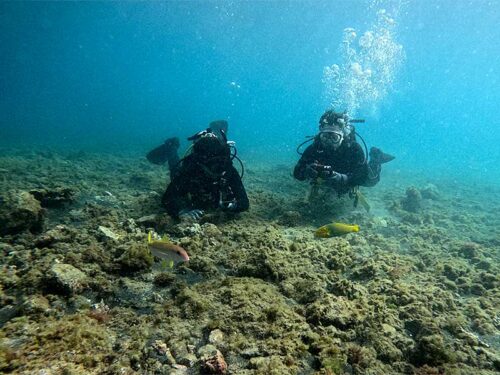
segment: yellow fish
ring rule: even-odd
[[[354,224],[354,225],[347,224],[341,223],[331,223],[318,228],[315,232],[315,237],[326,238],[343,235],[348,233],[355,232],[359,232],[360,228],[359,225]]]

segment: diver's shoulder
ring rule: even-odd
[[[347,149],[354,153],[358,153],[360,152],[364,154],[364,151],[362,145],[356,141],[352,141]]]
[[[304,149],[303,155],[305,155],[307,156],[315,153],[319,151],[318,143],[314,141],[313,143],[306,147],[305,151]]]

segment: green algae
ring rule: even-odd
[[[416,346],[413,355],[412,362],[417,365],[421,365],[426,364],[432,366],[441,365],[445,363],[453,363],[455,360],[455,356],[450,348],[445,345],[444,338],[438,334],[426,336],[418,338]]]
[[[56,361],[62,365],[68,363],[79,365],[90,370],[101,365],[112,348],[114,341],[114,334],[103,326],[95,324],[94,320],[85,316],[76,314],[64,316],[58,319],[45,320],[43,330],[41,330],[38,324],[23,318],[16,319],[6,325],[2,330],[1,343],[4,361],[0,363],[0,370],[7,371],[31,371],[38,368],[44,368],[49,362],[53,365]],[[21,336],[17,335],[22,332]]]
[[[153,281],[156,286],[161,287],[165,287],[170,285],[174,282],[176,278],[175,274],[174,274],[170,272],[162,272],[155,275],[154,281]]]
[[[78,190],[90,197],[89,188],[110,189],[117,198],[103,206],[96,199],[82,207],[68,207],[72,213],[46,216],[47,232],[35,235],[28,232],[3,239],[0,308],[19,308],[23,318],[9,319],[1,330],[0,362],[4,372],[50,370],[49,362],[73,340],[81,342],[75,357],[64,357],[61,366],[74,373],[171,372],[173,363],[188,365],[194,374],[204,366],[196,351],[207,344],[212,331],[219,329],[223,335],[215,345],[223,354],[232,374],[282,373],[427,374],[492,374],[498,371],[498,347],[492,346],[499,327],[498,231],[493,211],[499,206],[490,209],[477,202],[455,202],[448,190],[421,192],[422,203],[416,212],[405,211],[401,203],[406,191],[393,187],[372,190],[370,200],[379,220],[333,203],[313,209],[303,202],[303,191],[288,179],[286,170],[258,170],[248,178],[258,187],[250,192],[254,209],[237,220],[213,217],[201,225],[177,226],[159,214],[161,226],[187,250],[193,261],[166,274],[152,265],[143,245],[151,219],[143,219],[159,206],[159,194],[131,190],[113,180],[118,175],[95,173],[124,163],[121,158],[87,159],[72,166],[71,172],[81,176]],[[47,286],[47,272],[55,262],[73,265],[88,276],[86,288],[76,289],[74,296],[56,294]],[[345,221],[360,223],[364,232],[336,239],[318,240],[311,237],[315,227],[342,214]],[[139,168],[159,193],[165,182],[146,166],[131,159],[126,164],[127,169]],[[36,348],[33,361],[23,354],[31,347],[25,341],[12,341],[12,337],[26,338],[30,333],[45,345],[45,349]],[[52,156],[54,187],[67,179],[69,169]],[[119,243],[104,239],[94,230],[103,224],[122,236]],[[170,350],[173,359],[169,362],[151,349],[158,339]],[[92,306],[102,303],[111,305],[107,319],[94,318]],[[31,177],[21,174],[19,182],[8,178],[9,185],[23,184],[30,190]],[[39,181],[50,184],[44,170],[46,160],[39,159]],[[291,191],[276,194],[269,191],[272,184],[289,187]],[[59,318],[63,328],[57,334],[54,327]],[[69,230],[55,229],[62,221]],[[487,232],[477,223],[489,223]],[[107,167],[88,167],[93,162]],[[412,182],[416,188],[428,184]],[[86,349],[94,361],[84,356]],[[121,206],[116,203],[119,199],[127,203]]]
[[[153,257],[145,242],[143,243],[131,243],[126,245],[122,245],[118,248],[123,252],[116,261],[121,267],[121,271],[127,273],[131,272],[135,272],[143,270],[148,269],[152,266],[153,262]]]

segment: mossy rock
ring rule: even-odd
[[[72,189],[67,187],[58,187],[60,188],[49,189],[39,189],[31,190],[30,192],[40,203],[42,207],[51,208],[59,208],[74,201],[75,196],[76,192]]]
[[[293,365],[293,358],[283,358],[279,356],[270,356],[268,357],[255,357],[249,360],[249,367],[254,370],[254,375],[275,375],[288,374],[292,375],[298,373],[298,369]]]
[[[435,366],[454,362],[454,355],[450,349],[446,346],[443,338],[441,335],[435,334],[436,335],[423,336],[418,339],[411,359],[413,364],[420,366],[426,364],[431,366]]]
[[[402,350],[397,346],[395,344],[391,339],[385,337],[379,336],[373,341],[373,346],[376,352],[377,358],[381,361],[385,363],[392,363],[404,360],[404,354]]]
[[[315,334],[311,336],[312,340],[309,350],[312,354],[314,354],[318,362],[317,367],[322,371],[319,373],[332,374],[342,374],[347,361],[347,356],[342,351],[339,345],[339,340],[333,338],[329,336]]]
[[[273,250],[265,247],[256,248],[251,252],[247,254],[244,260],[235,265],[237,267],[235,271],[238,276],[247,277],[253,277],[260,278],[264,280],[277,281],[284,277],[280,275],[282,270],[284,270],[282,262]]]
[[[281,289],[286,296],[294,299],[299,303],[304,304],[311,303],[320,298],[324,296],[326,292],[324,286],[321,285],[325,283],[320,280],[316,279],[298,278],[290,278],[280,283]]]
[[[116,260],[120,266],[121,273],[131,273],[141,271],[148,269],[153,265],[154,259],[150,251],[145,243],[132,243],[121,245],[118,249],[122,251],[121,256]]]
[[[166,287],[171,285],[176,279],[176,275],[172,272],[162,272],[155,275],[153,282],[157,287]]]
[[[87,285],[87,275],[83,272],[70,264],[60,263],[54,263],[52,266],[46,277],[46,284],[45,286],[48,291],[66,295],[73,295],[82,292]]]
[[[39,201],[31,194],[25,191],[10,190],[0,196],[0,235],[15,234],[28,230],[36,232],[40,231],[42,228],[45,212],[42,208]]]
[[[210,301],[207,296],[191,288],[187,287],[182,289],[176,297],[176,303],[182,307],[183,315],[186,318],[195,318],[199,316],[210,309]]]
[[[376,356],[376,352],[371,348],[366,347],[355,344],[350,344],[347,348],[347,361],[357,372],[361,372],[361,370],[369,368],[371,364],[375,361]]]
[[[409,187],[406,191],[406,197],[401,200],[401,205],[403,209],[409,212],[416,213],[420,211],[422,207],[422,197],[420,192],[417,188],[413,187]]]
[[[303,317],[295,312],[294,308],[282,297],[275,286],[259,279],[249,278],[237,278],[229,277],[225,279],[202,282],[190,287],[183,288],[175,298],[175,303],[179,308],[179,313],[182,318],[191,320],[192,324],[198,324],[202,323],[207,331],[218,327],[226,336],[224,347],[227,352],[236,355],[249,348],[256,347],[256,352],[249,357],[261,356],[264,352],[267,356],[275,356],[277,360],[289,367],[287,357],[292,357],[298,360],[307,354],[307,344],[303,338],[311,333],[310,328]]]
[[[214,261],[207,257],[199,256],[192,259],[187,266],[192,270],[199,273],[209,276],[216,276],[219,272],[216,265]]]
[[[346,329],[362,323],[364,319],[364,313],[362,309],[353,302],[342,296],[325,295],[324,297],[317,300],[306,308],[306,313],[307,321],[312,324],[317,325],[322,325],[327,326],[332,325],[340,329]]]
[[[46,367],[48,363],[64,368],[68,364],[79,365],[88,372],[96,372],[99,367],[103,365],[105,357],[113,353],[113,346],[115,339],[114,334],[103,326],[95,323],[95,320],[88,317],[76,314],[63,316],[59,318],[51,318],[45,321],[42,325],[36,322],[29,321],[25,318],[15,319],[4,326],[0,334],[0,345],[2,356],[0,356],[0,371],[9,371],[31,373]]]

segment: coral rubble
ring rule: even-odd
[[[491,375],[500,372],[500,244],[498,188],[491,188],[478,195],[471,185],[415,176],[409,177],[406,191],[389,175],[380,185],[366,193],[372,207],[371,214],[353,208],[350,200],[325,194],[313,202],[304,199],[309,188],[290,178],[289,167],[252,166],[245,181],[252,205],[251,211],[237,216],[210,213],[199,222],[176,223],[161,210],[160,197],[165,184],[164,171],[135,157],[80,153],[66,157],[56,153],[22,154],[0,157],[0,169],[17,172],[2,175],[0,182],[0,372],[16,374],[402,374],[468,374]],[[166,235],[187,250],[192,260],[174,267],[152,257],[145,240],[150,229]],[[361,225],[361,232],[322,240],[314,237],[314,229],[333,220]],[[475,198],[458,200],[457,195],[471,196]]]

